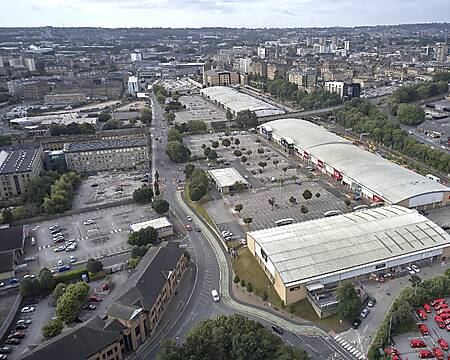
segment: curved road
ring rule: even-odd
[[[166,324],[161,324],[151,341],[145,343],[133,357],[135,359],[155,359],[161,348],[160,341],[164,339],[172,339],[179,342],[183,341],[189,331],[198,321],[221,314],[227,315],[239,313],[256,320],[269,327],[274,323],[284,328],[283,340],[291,345],[301,347],[309,353],[312,359],[349,359],[355,358],[343,349],[328,335],[317,327],[308,325],[298,325],[281,318],[275,314],[267,311],[239,303],[230,294],[230,269],[227,256],[214,234],[215,230],[211,228],[200,219],[184,202],[181,197],[181,192],[177,190],[176,181],[184,177],[183,173],[176,164],[170,162],[164,151],[167,140],[163,111],[153,96],[153,122],[150,130],[152,135],[152,155],[153,171],[158,170],[162,191],[165,198],[170,203],[172,211],[181,223],[187,223],[187,215],[191,216],[195,224],[200,228],[201,232],[192,231],[181,241],[191,255],[192,267],[192,276],[187,280],[192,287],[188,301],[180,305],[179,309],[171,316],[171,320]],[[218,289],[222,297],[220,302],[213,302],[211,295],[211,289]],[[154,140],[155,136],[162,141]]]

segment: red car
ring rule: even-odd
[[[445,313],[450,313],[450,309],[448,308],[445,308],[437,310],[437,312],[439,315]]]
[[[104,292],[105,291],[109,290],[109,288],[108,284],[104,283],[105,284],[101,284],[101,288]]]
[[[435,306],[435,310],[447,309],[448,307],[448,305],[444,303],[440,304],[439,304]]]
[[[432,352],[428,350],[421,350],[420,352],[419,350],[419,354],[418,352],[420,358],[434,358],[434,356]]]
[[[447,325],[446,326],[446,330],[450,332],[450,324],[449,324]]]
[[[448,344],[445,340],[441,338],[442,339],[438,339],[438,341],[437,341],[439,345],[442,349],[443,350],[447,350],[449,349],[449,345]]]
[[[400,356],[398,355],[392,355],[391,358],[391,360],[402,360]]]
[[[434,357],[440,360],[444,360],[444,356],[445,356],[443,351],[439,348],[433,348],[433,353]]]
[[[439,316],[442,318],[445,322],[445,320],[450,319],[450,313],[444,313]]]
[[[412,339],[410,342],[410,346],[413,348],[418,348],[427,347],[426,343],[422,340],[418,339]]]
[[[417,309],[416,311],[418,316],[423,320],[426,320],[427,319],[427,315],[425,311],[421,309]]]
[[[445,328],[445,324],[444,321],[441,316],[437,315],[436,315],[434,319],[437,324],[439,327],[440,328]]]
[[[95,295],[91,295],[93,296],[90,296],[89,301],[94,302],[101,302],[102,300],[102,298]]]
[[[445,303],[445,299],[439,298],[437,299],[435,299],[430,302],[431,306],[433,306],[433,307],[437,305],[438,304]]]
[[[426,325],[421,323],[419,324],[418,325],[418,329],[422,335],[429,335],[429,331]]]
[[[190,224],[186,224],[186,228],[189,232],[190,230],[191,232],[192,228]]]
[[[397,349],[393,347],[388,347],[384,349],[384,352],[388,355],[398,355],[399,353]]]
[[[423,304],[423,306],[424,310],[428,313],[431,313],[431,306],[428,304],[427,303]]]

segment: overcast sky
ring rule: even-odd
[[[215,26],[238,27],[280,27],[345,26],[429,22],[450,22],[450,0],[222,0],[218,1],[210,0],[40,0],[0,0],[0,26],[88,26],[111,27],[194,27]]]

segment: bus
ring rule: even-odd
[[[276,226],[281,226],[291,224],[295,221],[294,220],[293,218],[284,218],[286,219],[282,219],[275,221]]]
[[[330,210],[332,211],[328,211],[323,214],[324,217],[329,217],[333,216],[342,215],[342,212],[338,210]]]

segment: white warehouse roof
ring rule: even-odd
[[[350,270],[360,266],[406,256],[423,251],[430,251],[450,246],[450,235],[434,223],[413,209],[409,209],[395,205],[366,210],[352,213],[251,232],[247,234],[253,238],[265,253],[276,269],[285,285],[289,286],[319,279],[341,271]]]
[[[255,112],[258,117],[265,116],[283,114],[284,111],[275,106],[251,96],[240,92],[233,88],[222,86],[213,86],[201,90],[200,93],[208,98],[221,104],[225,107],[231,109],[229,110],[235,113],[244,110],[250,110]]]
[[[248,182],[242,177],[238,171],[233,168],[223,168],[221,169],[216,169],[208,171],[211,176],[218,185],[223,188],[233,186],[236,182],[240,182],[244,184],[248,184]]]
[[[267,123],[274,133],[281,137],[292,139],[295,146],[305,151],[328,164],[355,182],[364,186],[392,204],[424,194],[449,192],[450,188],[429,179],[419,174],[393,163],[388,160],[364,150],[354,145],[349,141],[330,132],[324,128],[307,121],[298,119],[283,119],[272,121]]]
[[[152,227],[157,230],[163,228],[167,227],[171,227],[172,225],[166,217],[163,217],[159,218],[143,222],[130,225],[130,231],[135,232],[145,228]]]

